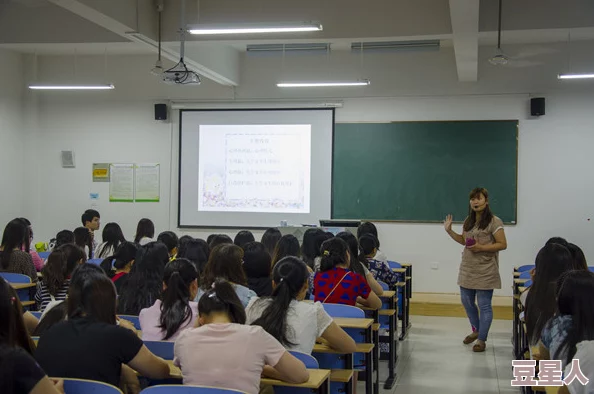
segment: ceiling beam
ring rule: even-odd
[[[478,50],[479,28],[479,0],[449,0],[450,15],[452,27],[452,35],[458,76],[458,80],[462,82],[476,82],[478,79]]]
[[[143,44],[152,49],[156,54],[158,49],[156,22],[156,9],[152,7],[153,1],[145,1],[139,2],[143,8],[136,9],[137,1],[123,0],[47,0],[52,3],[63,8],[131,41]],[[224,58],[221,62],[208,58],[214,54],[211,50],[203,53],[187,53],[184,59],[189,68],[203,76],[225,86],[237,86],[239,82],[239,56],[231,56],[227,53],[221,53]],[[177,63],[180,56],[178,49],[164,49],[162,55],[165,58]],[[225,62],[224,72],[209,67],[202,63],[207,63],[213,65],[222,64]],[[110,3],[112,5],[107,8],[106,3]],[[236,63],[227,63],[234,60]],[[233,52],[236,49],[230,48]]]

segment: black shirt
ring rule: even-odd
[[[104,382],[119,387],[122,363],[126,364],[134,358],[144,344],[133,331],[118,326],[94,321],[88,318],[76,318],[71,320],[60,322],[49,329],[40,337],[35,355],[36,359],[49,376],[69,378],[89,379]]]
[[[2,345],[0,348],[0,393],[19,393],[28,394],[46,374],[38,365],[31,355],[21,348]]]

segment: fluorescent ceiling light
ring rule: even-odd
[[[559,74],[558,77],[558,79],[583,79],[594,78],[594,74]]]
[[[324,82],[283,82],[277,83],[277,87],[344,87],[365,86],[370,85],[370,80],[361,80],[359,81],[346,81]]]
[[[112,84],[101,84],[99,85],[29,85],[29,89],[38,90],[110,90],[116,87]]]
[[[318,22],[283,22],[281,23],[256,23],[228,25],[206,24],[192,25],[188,26],[188,32],[192,34],[201,35],[237,34],[281,33],[322,31],[323,29],[322,25]]]

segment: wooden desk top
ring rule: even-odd
[[[380,309],[379,311],[379,315],[382,316],[392,316],[397,313],[395,309]]]
[[[10,283],[11,287],[16,290],[24,289],[29,288],[36,287],[37,284],[35,283]]]
[[[398,273],[404,273],[406,272],[406,268],[393,268],[392,271]]]
[[[531,279],[514,279],[514,283],[517,284],[523,284],[529,280]]]
[[[405,267],[409,267],[413,265],[409,263],[401,263],[400,262],[401,266]]]
[[[374,320],[369,318],[333,318],[334,322],[342,328],[351,328],[366,329],[370,327],[374,322]]]
[[[316,343],[314,346],[313,351],[315,353],[323,353],[340,354],[344,354],[344,352],[340,352],[336,350],[329,347],[329,345]],[[368,353],[372,351],[374,347],[374,343],[356,343],[356,349],[355,353]]]
[[[399,282],[394,286],[399,287],[404,287],[406,286],[406,282]]]
[[[519,277],[521,273],[517,271],[514,271],[513,274],[514,278],[515,278]]]
[[[519,288],[518,286],[518,291],[521,293],[525,291],[526,289],[526,287],[520,286]]]
[[[395,296],[396,294],[396,292],[392,290],[384,290],[382,295],[378,296],[381,298],[390,298]]]

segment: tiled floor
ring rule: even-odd
[[[519,393],[519,389],[513,389],[510,385],[512,374],[511,362],[512,358],[511,332],[512,321],[497,320],[493,322],[487,344],[487,351],[483,353],[473,353],[471,346],[462,344],[462,340],[469,332],[469,325],[467,319],[444,317],[412,316],[412,328],[407,339],[399,343],[399,358],[397,368],[397,382],[392,390],[384,390],[381,384],[380,394],[436,394],[481,393],[485,394],[508,393]],[[380,382],[384,381],[387,375],[387,361],[380,363]],[[364,387],[359,386],[357,392],[364,393]]]

